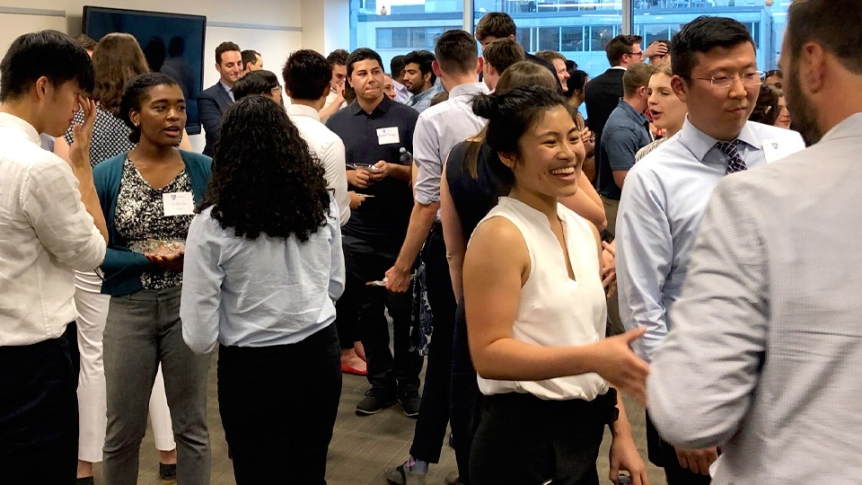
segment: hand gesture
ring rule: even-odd
[[[607,297],[612,297],[616,290],[615,250],[615,244],[611,243],[603,242],[602,265],[601,274],[603,287],[607,289]]]
[[[354,191],[350,191],[349,194],[350,198],[350,202],[349,206],[351,210],[355,210],[355,209],[359,208],[366,198],[364,194],[359,194]]]
[[[716,461],[718,456],[716,447],[698,450],[685,450],[677,449],[676,452],[680,466],[685,469],[689,469],[694,473],[709,476],[709,466]]]
[[[595,372],[608,381],[615,387],[625,392],[637,400],[641,405],[646,406],[646,394],[645,383],[649,370],[649,365],[633,353],[631,343],[644,335],[647,327],[641,327],[617,336],[606,338],[596,343],[598,354]]]
[[[72,126],[73,138],[73,142],[70,146],[70,151],[69,153],[71,165],[74,171],[87,170],[91,170],[90,159],[90,149],[92,137],[96,116],[96,107],[94,101],[79,95],[78,102],[84,114],[84,120],[83,124],[76,124]]]
[[[615,485],[619,485],[619,471],[628,471],[634,485],[649,485],[648,474],[643,460],[639,453],[630,433],[626,435],[614,436],[610,450],[609,471],[609,478]]]
[[[367,188],[373,183],[371,180],[369,171],[362,169],[358,169],[354,170],[347,170],[347,180],[350,185],[358,188],[363,189]]]
[[[184,251],[179,251],[179,252],[168,254],[163,254],[147,253],[143,255],[151,262],[155,264],[161,269],[169,271],[179,272],[183,272],[184,255]]]
[[[373,170],[368,171],[371,181],[376,182],[382,181],[390,175],[392,171],[392,166],[388,163],[382,160],[373,165]]]
[[[655,56],[663,56],[668,54],[668,48],[666,44],[658,42],[652,42],[644,52],[644,56],[647,58]]]

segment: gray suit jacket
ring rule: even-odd
[[[674,324],[664,345],[654,353],[648,387],[649,413],[661,435],[673,445],[688,449],[723,445],[723,454],[718,463],[713,485],[862,484],[862,249],[862,159],[862,112],[835,127],[815,146],[760,169],[725,177],[715,189],[694,247],[683,293],[670,313]]]
[[[215,85],[203,91],[198,99],[198,106],[201,122],[205,131],[206,144],[202,154],[212,157],[215,143],[218,139],[220,131],[223,115],[233,103],[230,97],[220,83],[216,83]]]

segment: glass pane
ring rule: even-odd
[[[584,42],[583,27],[562,27],[561,32],[561,50],[568,52],[580,52],[585,50]]]
[[[463,28],[463,0],[350,0],[350,48],[368,47],[377,51],[382,57],[385,71],[389,71],[389,64],[393,56],[406,54],[412,50],[433,50],[437,39],[444,31]]]
[[[559,51],[560,47],[560,31],[559,27],[543,27],[539,29],[539,41],[538,50],[544,50]]]
[[[702,15],[731,17],[748,26],[756,45],[759,70],[768,70],[776,68],[782,40],[786,26],[786,16],[791,0],[776,0],[772,6],[767,6],[763,0],[633,0],[634,12],[635,32],[645,36],[645,49],[652,40],[669,39],[686,23]]]

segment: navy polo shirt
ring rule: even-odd
[[[391,163],[410,166],[411,161],[401,162],[399,150],[403,147],[412,154],[414,129],[419,115],[414,109],[384,97],[371,114],[364,111],[356,102],[332,115],[327,121],[326,126],[340,137],[344,143],[347,164],[374,164],[381,160]],[[348,222],[342,229],[343,233],[362,239],[379,247],[387,246],[397,251],[405,238],[413,205],[413,193],[409,182],[389,177],[364,189],[349,187],[356,192],[375,196],[366,199],[358,209],[354,210]]]

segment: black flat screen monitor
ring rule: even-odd
[[[178,82],[187,100],[187,122],[186,129],[189,134],[199,134],[201,130],[197,99],[203,87],[203,66],[206,26],[206,16],[187,15],[85,6],[83,13],[83,32],[97,41],[108,33],[119,32],[131,34],[137,39],[143,50],[152,71],[158,71],[169,75]]]

